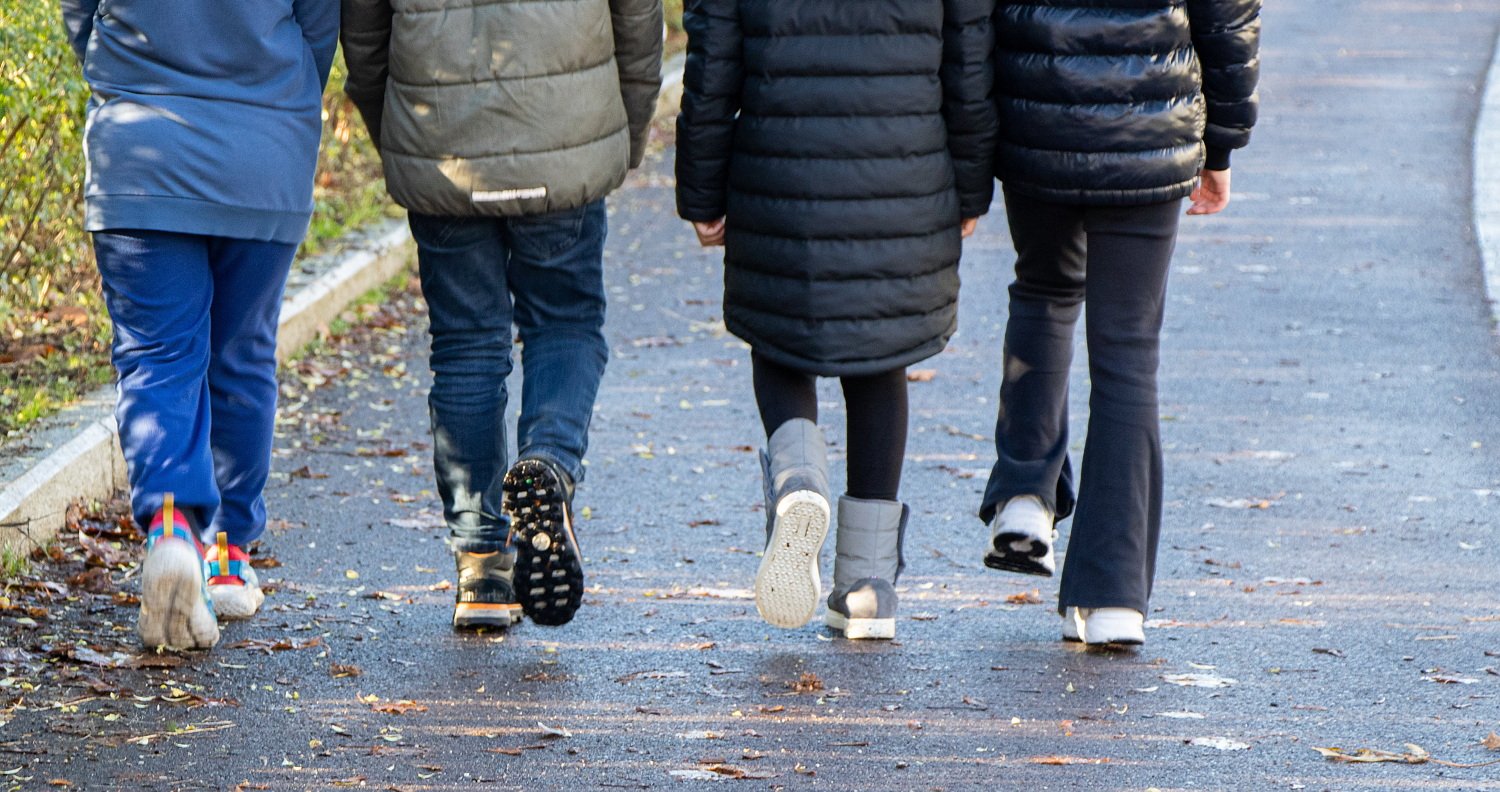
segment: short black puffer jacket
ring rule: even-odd
[[[707,221],[727,216],[724,313],[727,328],[773,362],[814,374],[836,376],[878,373],[916,362],[940,351],[955,328],[961,219],[985,214],[993,194],[994,110],[992,94],[992,0],[689,0],[685,16],[689,45],[677,145],[677,207],[686,220]]]
[[[1078,204],[1145,204],[1187,196],[1206,155],[1209,168],[1227,169],[1230,150],[1244,146],[1256,119],[1261,0],[1039,0],[1001,3],[996,8],[996,91],[1001,127],[995,170],[1007,189],[1049,201]]]

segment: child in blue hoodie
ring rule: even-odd
[[[117,418],[135,518],[148,532],[138,631],[146,647],[209,648],[218,640],[217,618],[249,618],[264,599],[244,549],[265,529],[264,487],[269,468],[277,389],[275,351],[279,306],[291,262],[311,217],[313,178],[321,129],[321,98],[336,49],[338,0],[264,0],[228,4],[206,0],[62,0],[64,22],[92,90],[84,145],[88,164],[86,214],[114,330],[112,358],[118,373]]]

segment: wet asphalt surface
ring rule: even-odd
[[[905,496],[913,508],[896,642],[855,644],[835,639],[818,624],[783,632],[759,621],[749,595],[763,526],[747,351],[720,324],[718,256],[699,250],[672,210],[669,142],[613,201],[608,266],[611,359],[596,413],[587,476],[575,503],[589,589],[571,625],[464,636],[449,630],[453,571],[432,489],[425,404],[425,321],[415,309],[395,313],[289,372],[264,549],[282,563],[261,617],[226,629],[220,649],[150,677],[238,705],[194,708],[103,697],[61,710],[16,712],[0,762],[26,789],[64,778],[85,789],[568,789],[727,786],[846,789],[1500,789],[1500,766],[1329,763],[1313,747],[1405,751],[1409,742],[1453,764],[1500,759],[1479,742],[1500,728],[1500,469],[1500,363],[1484,300],[1468,205],[1471,127],[1500,12],[1494,3],[1276,2],[1265,13],[1263,119],[1251,149],[1235,159],[1236,202],[1222,218],[1185,220],[1170,291],[1161,385],[1168,476],[1166,526],[1146,646],[1136,652],[1092,652],[1059,642],[1054,581],[993,573],[978,563],[986,531],[974,515],[989,468],[1010,249],[998,206],[966,249],[960,332],[913,390]],[[841,479],[843,432],[836,385],[823,384],[824,419]],[[1073,403],[1075,454],[1086,424],[1086,363],[1078,356]],[[285,640],[303,648],[264,651],[235,643]]]

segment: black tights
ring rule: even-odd
[[[841,378],[847,413],[847,493],[850,497],[875,500],[897,500],[908,428],[907,382],[905,368],[900,368],[872,375]],[[816,423],[818,416],[815,376],[783,366],[752,353],[754,391],[767,436],[791,418],[803,418]]]

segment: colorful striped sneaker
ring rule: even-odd
[[[516,598],[513,582],[516,552],[497,552],[479,553],[459,551],[455,553],[458,581],[453,623],[454,629],[506,629],[522,619],[522,609]]]
[[[504,509],[511,522],[510,545],[517,549],[515,584],[517,598],[526,616],[538,625],[557,626],[569,623],[581,604],[584,584],[580,553],[571,521],[572,483],[568,475],[552,462],[537,458],[521,458],[511,467],[504,478]]]
[[[205,579],[202,548],[187,516],[175,508],[173,496],[169,494],[148,527],[146,556],[141,568],[141,603],[136,630],[146,648],[210,649],[219,639],[219,630]]]
[[[205,572],[208,579],[208,592],[218,617],[225,620],[247,619],[253,616],[264,601],[264,595],[248,555],[240,546],[228,543],[227,533],[218,532],[215,546],[210,547],[205,558]]]

